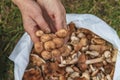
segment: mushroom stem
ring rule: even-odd
[[[97,68],[91,75],[92,76],[96,76],[99,71]]]
[[[102,57],[93,59],[89,60],[85,60],[87,61],[84,63],[89,64],[93,64],[98,63],[103,61],[105,59]]]
[[[106,76],[107,80],[112,80],[109,74]]]
[[[86,54],[88,54],[96,57],[99,56],[99,52],[95,51],[86,51]]]

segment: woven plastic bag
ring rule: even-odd
[[[112,44],[113,44],[114,47],[118,49],[117,61],[116,62],[114,75],[113,80],[120,80],[120,67],[119,69],[120,63],[120,40],[115,30],[114,30],[102,20],[95,16],[90,14],[68,14],[66,15],[67,23],[68,25],[70,22],[74,22],[77,28],[85,28],[90,30],[101,37],[102,38],[106,40]],[[24,72],[29,62],[29,57],[31,50],[33,46],[33,44],[28,34],[26,32],[21,38],[14,49],[9,58],[11,60],[14,62],[14,76],[15,80],[22,80],[22,78],[24,74]]]

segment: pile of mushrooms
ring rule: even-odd
[[[79,29],[75,27],[74,23],[70,23],[69,25],[69,29],[62,29],[58,31],[55,33],[47,33],[47,34],[40,30],[36,32],[36,37],[37,35],[40,39],[40,42],[34,44],[34,47],[30,55],[30,61],[28,66],[24,74],[23,79],[24,80],[112,80],[115,68],[115,64],[118,50],[114,48],[113,45],[108,42],[92,32],[88,30],[83,28],[79,28]],[[68,42],[64,43],[66,39],[67,41]],[[68,38],[69,36],[69,40]]]

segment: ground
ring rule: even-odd
[[[21,15],[19,9],[10,1],[12,0],[1,0],[0,3],[0,80],[14,80],[13,77],[14,72],[13,71],[14,65],[13,67],[13,62],[8,59],[8,57],[15,46],[17,42],[20,38],[24,32],[23,26],[22,23]],[[116,30],[119,36],[120,36],[120,0],[62,0],[62,2],[65,8],[67,13],[75,13],[82,14],[87,13],[95,15],[99,17]]]

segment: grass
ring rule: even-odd
[[[22,23],[21,15],[18,8],[10,1],[12,0],[1,0],[0,3],[0,80],[14,80],[13,77],[13,71],[14,65],[13,67],[13,62],[11,62],[8,58],[8,57],[12,51],[15,46],[17,42],[20,38],[24,32],[23,26]],[[119,36],[120,36],[120,0],[62,0],[62,2],[64,5],[67,13],[78,13],[82,14],[87,13],[93,14],[99,17],[109,24],[111,26],[116,30]]]

